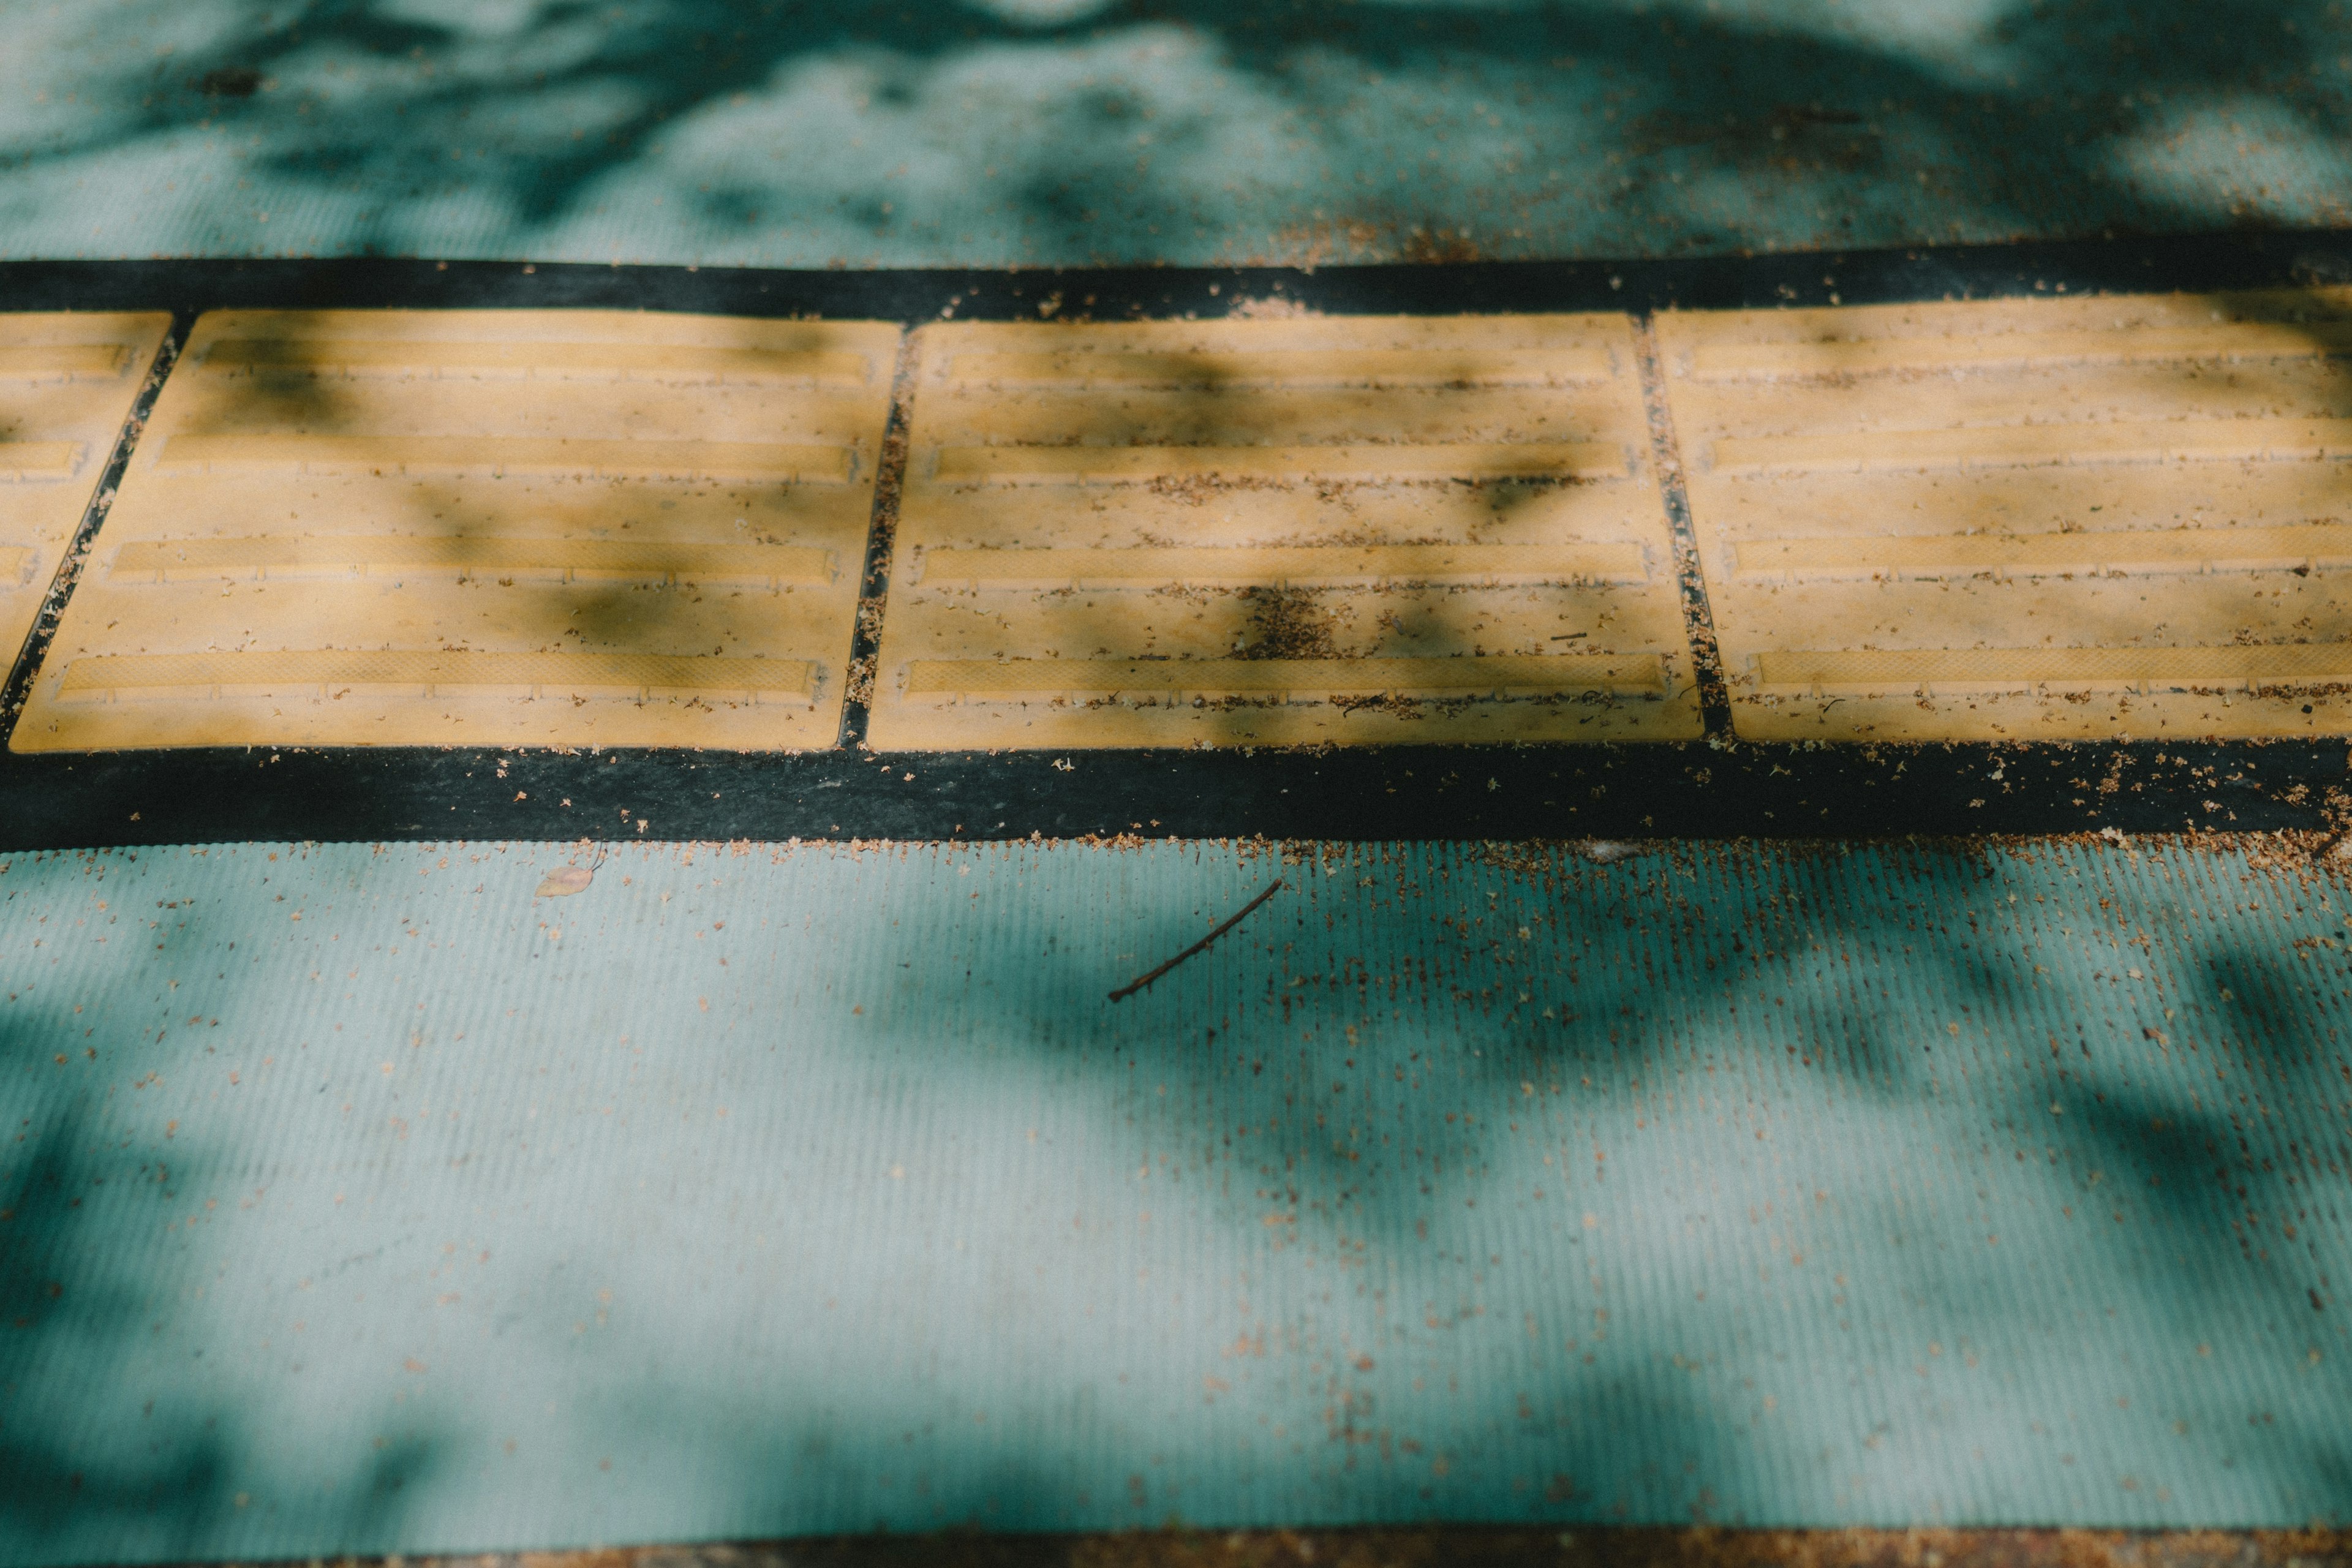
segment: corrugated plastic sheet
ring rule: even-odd
[[[1279,850],[1216,845],[906,847],[264,846],[16,857],[0,875],[6,985],[0,1085],[0,1563],[470,1549],[873,1529],[1405,1521],[2281,1524],[2352,1517],[2346,1177],[2352,1105],[2345,886],[2311,869],[2153,842],[2118,847],[1645,849],[1607,865],[1569,851],[1430,845]],[[1286,886],[1230,935],[1127,1003],[1106,998],[1280,878]]]

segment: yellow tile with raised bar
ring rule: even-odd
[[[168,313],[62,313],[0,314],[0,646],[11,664],[25,642],[66,551],[85,516],[93,493],[171,322]]]
[[[881,749],[1056,748],[1672,739],[1702,732],[1669,531],[1652,466],[1633,332],[1622,316],[1308,318],[1109,324],[946,324],[921,329],[911,442],[868,733]]]
[[[835,743],[898,333],[895,326],[587,311],[231,312],[204,316],[158,405],[14,734],[18,751],[257,744],[652,745],[793,750]]]
[[[2352,732],[2352,290],[2321,289],[2208,296],[2137,296],[1662,316],[1657,334],[1738,732],[1755,739],[1866,741],[2251,738]]]

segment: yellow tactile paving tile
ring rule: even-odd
[[[23,645],[62,558],[79,527],[171,321],[167,314],[58,313],[0,314],[0,640],[11,661]]]
[[[1667,739],[1702,732],[1667,524],[1653,469],[1633,329],[1622,317],[1326,318],[1112,324],[948,324],[921,329],[911,442],[868,734],[881,749],[1048,748]]]
[[[12,743],[18,751],[247,744],[656,745],[804,750],[835,742],[898,330],[886,323],[825,323],[589,311],[236,312],[203,316],[161,398],[41,670]]]
[[[2220,296],[2142,296],[1663,316],[1657,329],[1705,576],[1739,734],[1756,739],[1864,741],[2252,738],[2352,731],[2352,290]]]

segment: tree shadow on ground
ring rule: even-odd
[[[794,264],[1375,260],[1711,251],[2339,223],[2346,18],[2325,0],[2266,0],[2221,17],[2192,0],[1840,13],[1810,5],[1375,5],[1314,0],[1269,6],[1213,1],[1034,8],[921,1],[845,5],[669,0],[619,10],[567,0],[457,10],[407,0],[318,0],[264,7],[217,1],[178,11],[137,58],[66,34],[102,62],[74,77],[13,138],[20,216],[48,216],[43,174],[186,154],[215,137],[272,215],[265,224],[215,176],[152,193],[183,237],[145,230],[136,250],[201,248],[767,261]],[[83,55],[61,48],[32,68],[73,73]]]
[[[12,1086],[0,1096],[13,1136],[0,1157],[0,1552],[15,1562],[169,1561],[232,1555],[289,1524],[353,1539],[383,1539],[427,1489],[444,1458],[432,1433],[378,1406],[362,1415],[397,1436],[348,1435],[349,1465],[313,1453],[288,1466],[276,1409],[245,1395],[253,1376],[335,1357],[335,1348],[295,1335],[267,1372],[248,1358],[255,1330],[266,1353],[276,1316],[267,1292],[205,1269],[202,1240],[222,1222],[221,1194],[257,1203],[283,1154],[220,1147],[168,1115],[161,1084],[205,1072],[201,1016],[127,1028],[137,985],[97,987],[67,1012],[74,983],[47,964],[24,963],[12,980],[11,1017],[0,1033],[0,1064]],[[169,931],[155,950],[204,943],[204,922],[162,899],[152,925],[113,880],[113,919],[79,920],[117,941],[142,929]],[[257,1475],[300,1480],[257,1494]],[[51,948],[73,942],[59,917],[47,938]]]
[[[173,851],[107,891],[124,904],[220,900],[214,941],[141,953],[101,990],[101,1035],[217,1014],[225,1054],[172,1037],[62,1088],[63,1003],[12,1042],[10,1114],[82,1131],[19,1145],[4,1179],[41,1221],[9,1267],[90,1304],[88,1354],[138,1360],[150,1300],[204,1285],[228,1316],[184,1347],[215,1352],[302,1312],[320,1343],[416,1342],[433,1373],[361,1359],[352,1409],[400,1389],[446,1420],[386,1515],[317,1513],[267,1537],[273,1552],[961,1524],[1024,1529],[1276,1518],[1822,1521],[1972,1502],[1989,1517],[2341,1515],[2346,1459],[2325,1388],[2340,1384],[2342,1008],[2341,887],[2205,849],[1643,848],[1602,864],[1563,846],[763,846]],[[10,1374],[47,1380],[14,1440],[27,1479],[121,1478],[99,1503],[15,1500],[27,1534],[131,1530],[146,1485],[189,1541],[220,1541],[291,1379],[260,1370],[192,1413],[225,1436],[129,1463],[136,1419],[80,1447],[66,1317],[52,1311]],[[177,1269],[142,1247],[142,1213],[67,1206],[135,1113],[212,1139],[224,1197],[269,1180],[271,1205]],[[1278,874],[1285,890],[1214,945],[1122,1004],[1107,993],[1184,946]],[[15,866],[9,889],[57,926],[79,889],[69,857]],[[509,1473],[540,1489],[486,1527],[465,1501]],[[374,1449],[295,1466],[373,1496]],[[273,1098],[218,1103],[191,1072],[240,1067]],[[534,900],[542,873],[573,857],[595,871],[578,894]],[[278,1082],[255,1068],[298,1028],[303,1075]],[[287,1408],[291,1430],[353,1430],[352,1415]],[[183,1110],[119,1085],[160,1068]],[[347,1253],[332,1292],[293,1279]],[[499,1470],[509,1425],[537,1469]],[[254,898],[282,936],[230,916]]]

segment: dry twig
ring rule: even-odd
[[[1172,969],[1203,951],[1268,900],[1285,885],[1283,879],[1278,879],[1234,914],[1213,930],[1200,941],[1148,973],[1108,994],[1109,1002],[1115,1004],[1142,990]]]

